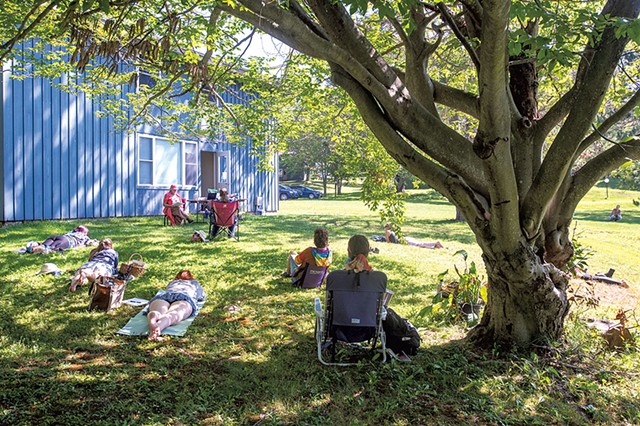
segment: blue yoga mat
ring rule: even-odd
[[[135,316],[129,320],[127,324],[118,331],[117,334],[130,336],[141,335],[149,335],[148,323],[146,313],[148,310],[148,305]],[[162,331],[161,335],[185,336],[187,329],[191,324],[197,315],[197,312],[196,315],[190,317],[173,326],[168,327]],[[204,305],[205,301],[197,301],[198,313]],[[163,290],[159,290],[157,295],[165,292]]]

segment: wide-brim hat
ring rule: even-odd
[[[36,275],[45,274],[52,274],[56,276],[60,276],[62,272],[55,264],[51,263],[46,263],[42,266],[40,271],[36,273]]]
[[[209,242],[209,240],[205,237],[207,237],[206,233],[202,230],[197,230],[193,233],[198,235],[200,235],[199,236],[203,242]]]

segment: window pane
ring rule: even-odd
[[[152,162],[145,162],[141,161],[139,169],[139,184],[153,184],[152,178],[153,174],[153,169]]]
[[[197,163],[197,159],[196,154],[197,148],[196,144],[189,143],[185,143],[185,162],[188,164],[195,164]]]
[[[191,185],[195,186],[197,182],[197,166],[195,165],[186,165],[185,168],[185,184],[187,185]]]
[[[164,140],[156,139],[155,153],[156,153],[154,176],[154,184],[182,184],[180,177],[181,177],[180,168],[181,164],[180,157],[180,151],[181,143],[172,144]]]
[[[153,160],[152,140],[151,138],[143,137],[139,137],[139,150],[140,160]]]

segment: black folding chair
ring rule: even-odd
[[[328,273],[326,288],[326,307],[323,311],[319,298],[315,300],[317,354],[320,362],[325,365],[349,366],[357,363],[349,360],[336,360],[338,344],[347,347],[355,347],[375,352],[378,344],[382,355],[382,362],[386,362],[387,356],[386,342],[382,322],[384,309],[383,304],[387,281],[386,275],[379,271],[365,271],[358,273],[352,271],[340,270]]]

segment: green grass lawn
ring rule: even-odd
[[[465,326],[444,326],[416,316],[435,293],[437,274],[453,266],[455,251],[465,248],[474,262],[481,264],[480,251],[466,225],[454,222],[455,207],[429,190],[410,191],[404,234],[423,240],[440,240],[446,248],[437,250],[373,242],[381,251],[369,260],[374,268],[387,272],[395,310],[418,325],[424,338],[421,351],[410,363],[366,363],[352,368],[323,367],[316,359],[313,326],[312,301],[323,292],[294,289],[280,276],[289,250],[300,250],[311,244],[314,227],[329,228],[335,267],[345,264],[347,238],[358,232],[368,236],[384,234],[377,214],[368,211],[357,199],[357,192],[316,200],[283,201],[278,216],[246,216],[240,226],[240,242],[223,240],[199,245],[189,242],[192,231],[207,228],[201,223],[178,228],[163,228],[161,217],[15,224],[0,229],[0,256],[0,424],[121,424],[298,425],[575,424],[640,424],[637,345],[620,352],[605,351],[601,338],[583,324],[586,317],[611,317],[619,307],[636,309],[640,284],[640,271],[635,262],[640,248],[640,209],[631,202],[639,193],[612,190],[594,189],[579,207],[576,217],[578,239],[595,251],[589,262],[589,272],[616,270],[614,278],[625,279],[631,288],[596,285],[599,308],[575,304],[567,321],[567,336],[554,355],[509,355],[478,351],[462,342]],[[111,237],[123,261],[133,253],[141,253],[149,266],[145,275],[129,283],[125,297],[149,298],[183,267],[190,269],[205,288],[209,300],[183,338],[165,337],[160,342],[114,335],[140,309],[124,306],[110,313],[88,312],[86,288],[72,294],[67,291],[70,275],[59,277],[34,275],[44,262],[53,262],[63,270],[75,269],[87,259],[89,248],[68,251],[62,255],[19,255],[14,252],[31,239],[42,241],[51,234],[63,233],[84,222],[94,238]],[[614,204],[622,204],[623,222],[613,223],[606,221]]]

